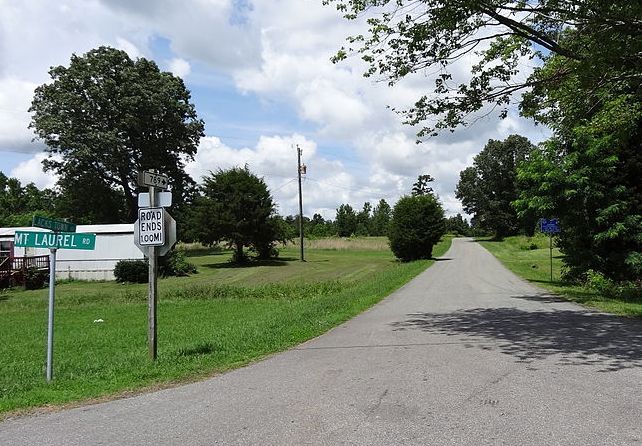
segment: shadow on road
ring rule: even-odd
[[[471,344],[471,348],[494,349],[515,357],[519,362],[530,362],[556,355],[560,356],[559,365],[596,365],[601,367],[600,371],[609,372],[629,368],[642,367],[642,321],[584,311],[526,311],[515,308],[479,308],[443,314],[429,313],[410,313],[405,321],[393,323],[394,330],[407,330],[416,329],[431,333],[453,336],[465,335],[494,344]],[[535,296],[520,296],[526,299],[535,299]]]

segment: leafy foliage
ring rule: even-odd
[[[288,236],[285,227],[276,215],[275,205],[265,182],[245,168],[220,169],[206,177],[201,188],[202,195],[197,198],[190,219],[190,230],[195,239],[209,246],[224,240],[234,246],[234,261],[239,263],[248,259],[242,248],[251,246],[261,259],[275,255],[273,242],[286,240]]]
[[[107,47],[100,47],[80,56],[72,55],[70,65],[54,67],[49,71],[52,81],[37,87],[30,110],[33,114],[31,125],[37,136],[46,144],[49,157],[43,162],[45,169],[53,171],[60,176],[59,186],[65,215],[79,222],[104,223],[135,221],[137,205],[136,196],[136,172],[142,170],[157,169],[169,176],[175,202],[179,207],[193,194],[194,182],[184,171],[185,162],[193,159],[199,140],[203,135],[204,123],[198,119],[188,91],[181,79],[167,72],[161,72],[155,63],[144,58],[133,60],[123,51]]]
[[[403,261],[408,261],[420,259],[430,259],[432,255],[432,249],[445,233],[445,225],[444,212],[438,200],[431,194],[426,195],[404,196],[396,204],[393,211],[388,234],[391,249],[397,258]]]
[[[357,215],[353,208],[348,204],[342,204],[337,210],[336,215],[335,224],[338,236],[343,237],[348,237],[356,233],[358,221]]]
[[[34,214],[50,217],[56,217],[54,208],[58,198],[57,194],[53,191],[49,189],[39,190],[32,182],[23,187],[21,183],[17,178],[9,178],[0,171],[0,226],[10,227],[23,226],[30,226]]]
[[[187,261],[183,251],[176,249],[171,249],[168,254],[159,258],[158,270],[159,274],[164,277],[173,276],[177,276],[182,277],[197,273],[197,269],[196,265]]]
[[[466,212],[474,215],[478,227],[491,231],[498,237],[516,234],[521,229],[531,236],[534,231],[535,219],[530,212],[524,213],[522,218],[518,217],[517,213],[512,204],[518,197],[517,176],[517,168],[519,164],[527,159],[530,153],[535,147],[524,137],[516,135],[511,135],[504,141],[489,140],[482,151],[474,159],[473,166],[467,168],[460,173],[460,178],[456,190],[456,197],[462,201],[463,207]]]
[[[535,212],[542,216],[555,216],[560,219],[562,230],[558,244],[565,256],[567,279],[581,281],[585,271],[594,270],[615,281],[635,280],[642,276],[642,119],[642,60],[639,56],[642,46],[642,39],[629,35],[626,29],[630,20],[641,24],[642,6],[639,2],[627,6],[618,1],[612,11],[628,11],[633,15],[622,18],[622,24],[608,34],[601,34],[602,40],[595,40],[594,29],[567,29],[563,34],[564,41],[591,56],[591,60],[575,60],[553,55],[534,75],[535,79],[547,78],[558,73],[567,73],[554,84],[540,82],[525,98],[523,105],[524,113],[550,126],[556,135],[519,170],[519,177],[523,191],[516,204],[521,212]]]
[[[417,181],[413,184],[412,191],[412,195],[424,195],[433,193],[433,190],[428,184],[434,181],[434,178],[426,174],[422,174],[424,175],[419,175]]]
[[[472,234],[471,228],[467,220],[463,218],[461,214],[457,214],[456,216],[451,216],[446,219],[446,232],[460,236],[471,236]]]
[[[383,199],[381,199],[374,209],[372,213],[371,223],[370,227],[371,227],[370,235],[375,236],[382,236],[387,235],[392,210],[389,204]]]
[[[468,122],[472,113],[496,107],[500,116],[506,117],[514,94],[546,86],[550,86],[579,75],[590,80],[591,87],[598,81],[604,84],[620,82],[624,79],[640,79],[639,55],[642,50],[642,5],[638,2],[605,2],[601,0],[546,0],[524,1],[499,0],[493,1],[463,0],[450,1],[436,0],[323,0],[323,4],[334,4],[350,21],[366,14],[370,28],[368,34],[352,36],[348,40],[350,47],[341,49],[333,60],[340,61],[352,53],[358,53],[368,65],[366,76],[382,75],[392,85],[408,75],[430,69],[438,71],[433,92],[418,98],[413,106],[402,112],[408,124],[424,126],[417,136],[426,137],[441,129],[453,129]],[[448,69],[451,64],[465,56],[476,56],[468,82],[458,82]],[[535,65],[546,64],[556,56],[564,60],[562,69],[549,71],[536,69],[532,76],[522,74],[525,60],[536,59]],[[544,111],[552,102],[538,103],[530,99],[527,105]],[[569,38],[569,34],[582,35],[583,40]],[[612,72],[611,67],[623,67]],[[574,99],[582,101],[582,94]]]

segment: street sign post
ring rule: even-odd
[[[32,222],[32,226],[54,231],[65,232],[76,232],[76,225],[72,223],[67,222],[48,218],[40,216],[34,216]]]
[[[142,171],[138,173],[138,185],[145,187],[150,187],[150,195],[151,193],[151,188],[157,188],[165,190],[169,188],[169,177],[164,175],[149,171]],[[151,206],[157,206],[155,204]]]
[[[57,249],[66,249],[91,250],[95,249],[96,235],[89,233],[76,233],[76,224],[35,216],[33,220],[33,226],[56,230],[56,232],[30,231],[16,231],[14,235],[14,246],[25,247],[46,248],[50,250],[48,320],[47,353],[46,378],[49,383],[53,377],[53,347],[54,325],[55,283]],[[64,232],[57,232],[64,229]]]
[[[139,207],[138,218],[134,226],[134,243],[149,259],[148,315],[148,343],[150,359],[155,360],[157,356],[157,301],[158,297],[157,280],[158,256],[166,254],[176,242],[176,225],[174,220],[164,208],[171,205],[171,193],[162,192],[158,189],[168,189],[170,179],[166,176],[152,171],[143,171],[138,173],[138,184],[149,188],[148,194],[139,194]]]
[[[540,226],[541,232],[545,233],[549,235],[549,247],[550,269],[550,281],[553,282],[553,273],[552,250],[552,238],[554,234],[561,232],[561,230],[559,222],[557,218],[545,219],[544,218],[540,220]]]

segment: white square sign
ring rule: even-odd
[[[165,228],[163,214],[163,208],[144,208],[138,210],[138,222],[137,220],[138,230],[139,244],[143,246],[163,246],[165,243]]]

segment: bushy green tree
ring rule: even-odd
[[[377,236],[383,236],[387,235],[392,210],[389,204],[383,199],[381,199],[374,209],[372,213],[371,224],[371,231],[370,235]]]
[[[135,220],[137,209],[137,171],[156,169],[169,177],[174,201],[174,212],[179,218],[182,212],[180,208],[192,195],[196,184],[184,171],[185,163],[193,158],[204,129],[204,122],[198,118],[188,90],[181,79],[168,72],[161,72],[155,62],[142,58],[133,60],[123,51],[107,47],[100,47],[80,56],[72,55],[69,67],[57,66],[49,71],[52,81],[37,87],[30,110],[33,114],[31,125],[37,137],[45,143],[49,158],[43,162],[45,169],[58,173],[66,216],[79,220],[89,216],[93,223],[131,222]]]
[[[518,198],[517,173],[517,168],[519,164],[527,159],[534,147],[527,138],[517,135],[511,135],[505,141],[489,140],[483,149],[474,159],[473,166],[467,168],[460,173],[460,178],[456,190],[456,197],[461,200],[465,211],[475,217],[479,227],[494,233],[498,237],[516,234],[520,229],[532,235],[535,224],[535,218],[528,211],[520,218],[512,203]]]
[[[443,208],[433,194],[404,196],[397,202],[393,210],[388,235],[391,249],[396,257],[403,261],[431,258],[433,247],[445,233],[445,221]]]
[[[335,224],[338,236],[343,237],[348,237],[356,233],[357,227],[358,222],[356,213],[352,207],[348,204],[341,204],[336,213]]]
[[[253,247],[260,258],[272,254],[272,242],[281,240],[281,221],[276,218],[276,209],[271,195],[264,181],[255,175],[246,167],[220,170],[205,177],[201,190],[202,195],[197,198],[190,214],[190,232],[194,239],[210,246],[221,241],[227,241],[234,249],[234,261],[243,262],[247,258],[243,247]]]

